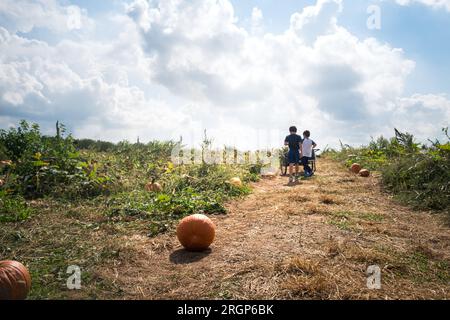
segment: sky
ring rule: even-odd
[[[0,5],[0,129],[16,126],[21,119],[38,123],[45,134],[53,134],[55,121],[61,121],[75,137],[116,141],[180,140],[189,145],[199,145],[205,130],[216,146],[231,146],[252,150],[282,145],[289,127],[295,125],[302,131],[308,129],[319,146],[337,147],[340,141],[351,145],[367,144],[373,136],[393,136],[394,128],[412,133],[421,141],[442,137],[441,129],[450,125],[450,0],[183,0],[1,0]]]

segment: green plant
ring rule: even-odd
[[[111,180],[109,176],[98,173],[98,164],[94,161],[89,162],[83,161],[75,148],[72,135],[65,135],[65,126],[56,122],[56,136],[52,137],[41,135],[38,124],[29,125],[26,121],[21,121],[18,128],[11,128],[7,131],[0,129],[0,145],[4,146],[6,156],[13,161],[9,174],[11,187],[14,192],[30,197],[38,197],[46,195],[75,197],[80,196],[91,196],[100,194],[107,189]]]
[[[31,210],[28,206],[23,198],[19,196],[14,196],[8,195],[6,191],[0,190],[0,222],[16,222],[24,220],[28,218],[31,214]]]
[[[388,139],[381,137],[372,141],[366,146],[355,148],[341,143],[341,150],[327,150],[325,155],[342,162],[349,167],[356,162],[360,164],[365,168],[381,172],[383,184],[396,195],[398,199],[419,208],[428,208],[449,211],[450,205],[450,138],[448,134],[448,128],[444,128],[443,132],[448,140],[445,144],[438,141],[431,141],[431,146],[417,143],[412,134],[395,131],[395,137]]]

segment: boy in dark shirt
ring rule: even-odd
[[[289,147],[288,157],[289,163],[289,176],[290,174],[289,182],[293,182],[297,181],[298,177],[299,170],[300,156],[300,147],[302,143],[302,139],[301,136],[297,135],[297,128],[294,126],[289,129],[290,135],[286,137],[285,141],[285,145]],[[295,167],[295,177],[293,174],[294,165]]]

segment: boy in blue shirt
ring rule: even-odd
[[[302,140],[301,149],[300,151],[302,156],[301,161],[304,167],[304,172],[305,178],[311,177],[314,173],[310,167],[308,162],[312,159],[313,153],[313,149],[317,147],[317,145],[314,141],[310,139],[310,131],[306,130],[303,134],[304,139]]]
[[[299,170],[300,156],[300,151],[302,140],[301,136],[297,135],[297,129],[294,125],[289,129],[290,135],[286,137],[285,142],[285,146],[289,146],[288,158],[289,166],[289,176],[290,174],[289,183],[297,181],[298,177]],[[295,177],[293,174],[294,165],[295,167]]]

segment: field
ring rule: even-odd
[[[115,145],[102,142],[73,140],[59,124],[56,137],[43,137],[37,127],[23,123],[19,129],[0,132],[0,146],[2,187],[0,193],[0,260],[11,259],[23,262],[32,273],[33,285],[28,299],[332,299],[449,299],[450,232],[448,221],[448,145],[437,142],[425,150],[400,133],[390,141],[380,139],[367,147],[355,148],[345,146],[339,151],[327,150],[318,161],[318,171],[315,177],[295,184],[287,184],[287,177],[260,178],[261,165],[207,164],[175,165],[169,157],[175,142],[153,142],[146,144],[119,143]],[[176,238],[175,227],[180,218],[199,211],[207,214],[217,226],[217,238],[209,251],[192,253],[183,250]],[[81,290],[68,290],[66,283],[70,264],[80,266],[82,273]],[[381,290],[367,288],[367,268],[372,265],[380,266],[382,279]],[[368,179],[349,172],[348,166],[356,161],[373,172]],[[406,169],[425,171],[428,175],[402,174],[407,161],[415,162]],[[158,192],[148,192],[145,187],[148,182],[159,182],[163,189]],[[237,175],[245,184],[241,187],[234,186],[227,181]],[[205,136],[201,152],[210,147],[210,140]],[[422,181],[411,180],[418,176]]]

